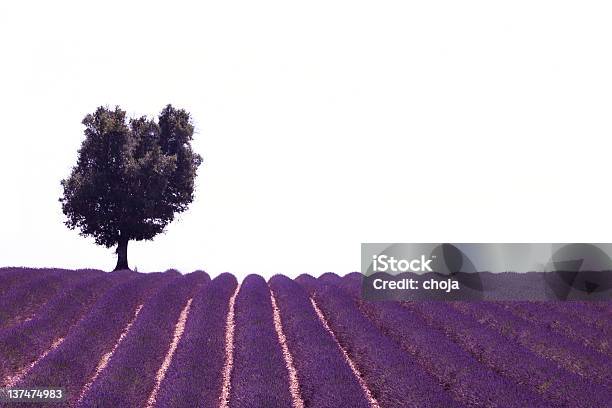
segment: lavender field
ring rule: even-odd
[[[341,276],[326,274],[318,278],[303,275],[293,280],[279,274],[268,280],[252,274],[240,282],[229,273],[212,278],[201,271],[183,275],[175,271],[147,274],[125,271],[108,273],[92,270],[1,268],[0,273],[0,388],[63,387],[68,398],[51,406],[82,407],[266,407],[582,407],[587,408],[612,407],[612,302],[417,302],[363,301],[360,296],[360,274]],[[41,403],[0,404],[4,406],[41,406]]]

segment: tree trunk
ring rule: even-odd
[[[129,238],[120,237],[116,251],[117,255],[117,264],[114,271],[119,270],[129,269],[128,262],[127,251]]]

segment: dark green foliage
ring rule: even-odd
[[[82,236],[92,236],[97,244],[110,247],[118,244],[119,269],[127,268],[127,241],[132,240],[149,240],[164,230],[177,213],[185,211],[193,200],[196,171],[202,160],[200,156],[192,150],[191,144],[194,128],[187,112],[168,105],[161,112],[157,121],[144,117],[128,119],[125,112],[118,107],[113,110],[102,106],[84,118],[85,138],[78,154],[78,160],[69,177],[62,181],[63,196],[60,200],[64,213],[67,217],[65,224],[72,229],[79,229]]]

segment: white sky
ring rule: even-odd
[[[241,276],[255,272],[263,275],[335,272],[343,274],[360,268],[360,242],[611,242],[612,52],[612,5],[606,1],[313,1],[264,0],[200,2],[105,1],[101,2],[0,2],[0,154],[1,200],[0,265],[112,268],[116,262],[114,253],[65,228],[60,206],[60,180],[68,175],[82,139],[82,117],[100,105],[119,105],[134,115],[157,114],[167,102],[192,112],[197,128],[195,147],[205,160],[197,182],[197,198],[188,211],[152,242],[130,244],[130,265],[142,271],[205,269],[214,276],[227,270]]]

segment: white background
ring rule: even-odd
[[[142,271],[205,269],[214,276],[226,270],[241,276],[255,272],[263,275],[335,272],[342,274],[359,269],[360,242],[611,242],[610,141],[612,137],[612,9],[607,1],[313,1],[255,1],[175,2],[2,2],[0,6],[0,156],[2,229],[0,236],[0,266],[90,267],[109,270],[115,265],[114,253],[65,228],[60,206],[60,180],[68,175],[82,140],[81,119],[100,105],[119,105],[134,115],[156,115],[167,102],[191,111],[197,128],[195,148],[205,158],[197,182],[197,198],[188,211],[152,242],[130,244],[130,264]]]

